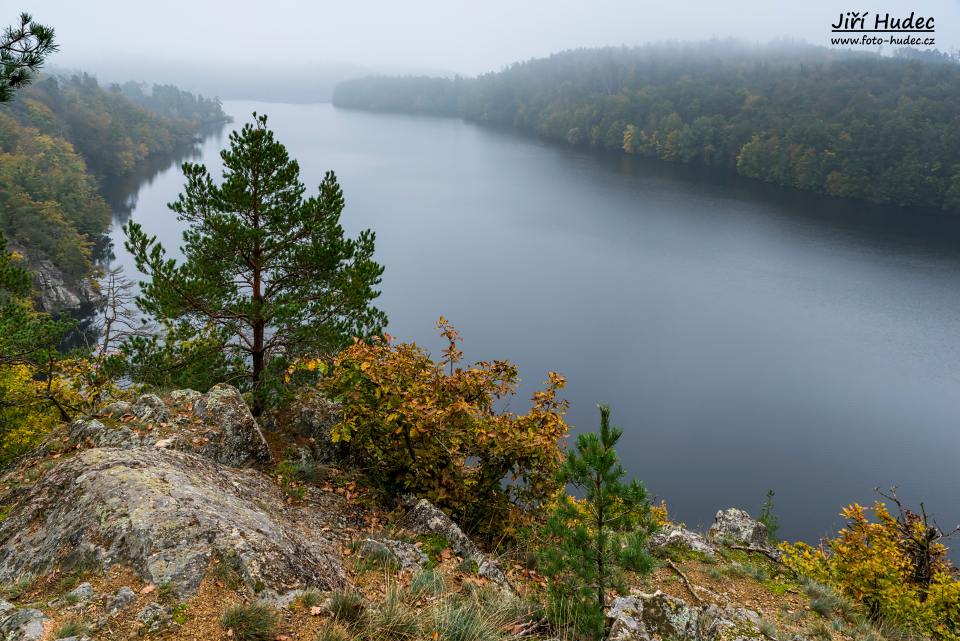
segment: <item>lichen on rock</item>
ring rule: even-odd
[[[452,519],[426,499],[419,499],[401,522],[404,527],[414,532],[427,535],[438,534],[444,537],[448,541],[455,552],[466,560],[476,562],[478,567],[478,574],[505,589],[512,591],[512,587],[505,575],[498,565],[487,557],[479,548],[460,528]]]
[[[714,558],[716,553],[714,548],[702,535],[673,524],[669,524],[664,526],[649,538],[649,548],[653,551],[665,550],[671,548],[681,549],[701,554],[709,558]]]
[[[205,424],[215,429],[214,435],[204,444],[194,447],[187,445],[186,447],[223,464],[235,466],[247,465],[256,462],[268,462],[271,458],[269,447],[256,421],[240,393],[235,387],[225,384],[218,384],[213,387],[203,396],[193,403],[193,414],[202,419]]]
[[[10,582],[22,576],[35,576],[70,563],[92,563],[101,567],[126,564],[153,584],[169,583],[180,595],[195,594],[209,564],[216,558],[237,558],[242,580],[252,588],[269,589],[279,593],[302,588],[340,589],[346,581],[339,550],[327,538],[302,523],[302,519],[287,507],[279,489],[268,478],[253,470],[233,470],[196,455],[157,448],[111,449],[87,449],[53,467],[38,482],[15,497],[0,497],[13,506],[9,517],[0,524],[0,582]]]
[[[737,639],[763,639],[759,629],[760,617],[754,612],[740,608],[723,608],[711,605],[705,607],[693,606],[678,598],[658,592],[617,598],[613,603],[607,616],[611,621],[608,641],[653,641],[663,639],[675,641],[733,641]]]
[[[744,510],[732,507],[725,510],[721,510],[716,513],[715,520],[708,533],[709,538],[714,541],[762,547],[767,546],[767,529],[764,524],[754,519]]]

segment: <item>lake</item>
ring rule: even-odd
[[[691,526],[710,525],[716,510],[736,504],[756,514],[769,487],[775,490],[782,536],[812,541],[837,529],[842,504],[874,501],[874,487],[897,485],[903,498],[924,502],[946,529],[960,521],[960,428],[960,222],[938,213],[886,209],[799,194],[739,179],[626,157],[572,149],[455,120],[346,111],[329,106],[236,102],[223,105],[240,127],[254,111],[270,115],[270,125],[301,166],[303,179],[313,193],[327,169],[336,170],[347,200],[343,223],[351,236],[367,226],[377,231],[377,258],[386,267],[379,304],[390,316],[389,332],[402,340],[414,340],[440,354],[434,323],[442,313],[463,333],[466,359],[509,358],[518,364],[524,384],[511,409],[526,411],[529,395],[553,369],[567,376],[571,425],[586,431],[598,425],[597,402],[610,403],[614,421],[626,430],[619,450],[629,472],[667,501],[672,515]],[[118,216],[114,228],[115,262],[134,272],[118,224],[131,215],[170,249],[179,246],[181,228],[167,207],[184,184],[178,167],[158,165],[110,192]],[[192,156],[220,174],[219,151],[227,142],[223,133],[207,138]]]

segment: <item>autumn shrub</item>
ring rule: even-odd
[[[518,523],[515,518],[524,513],[516,507],[536,508],[560,489],[554,477],[563,460],[560,444],[568,429],[564,417],[568,404],[556,396],[566,383],[561,375],[550,372],[545,389],[533,393],[531,410],[521,415],[499,410],[500,403],[516,394],[519,374],[515,365],[505,360],[482,361],[467,367],[461,366],[460,334],[442,317],[436,326],[448,344],[438,362],[415,343],[395,343],[388,337],[367,341],[359,340],[336,356],[319,384],[323,391],[341,403],[341,421],[331,430],[334,441],[345,442],[373,480],[394,495],[412,494],[429,499],[471,529],[508,535]]]
[[[33,379],[30,368],[25,365],[0,366],[0,466],[36,445],[60,420],[59,415],[51,405],[37,401],[41,391],[41,383]]]
[[[55,424],[92,411],[106,397],[116,393],[114,372],[116,360],[112,353],[86,350],[65,354],[59,348],[76,323],[67,317],[56,318],[33,308],[31,279],[21,255],[7,250],[5,238],[0,232],[0,465],[38,444]]]
[[[903,507],[894,495],[885,497],[893,500],[900,512],[895,517],[884,502],[878,501],[869,509],[857,504],[848,505],[841,513],[848,523],[834,538],[815,548],[803,543],[781,543],[784,563],[802,576],[831,587],[865,608],[873,621],[891,623],[933,638],[946,641],[960,641],[960,583],[957,572],[948,559],[942,531],[930,523],[924,511],[918,514]],[[872,510],[874,520],[867,515]]]

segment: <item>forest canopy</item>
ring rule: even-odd
[[[960,210],[960,66],[953,57],[929,52],[903,52],[891,57],[845,52],[798,44],[758,46],[715,42],[574,50],[524,62],[476,78],[372,77],[343,82],[334,91],[333,104],[342,107],[454,116],[477,122],[512,127],[571,145],[613,150],[664,160],[718,168],[786,187],[886,204]]]
[[[99,182],[127,174],[143,160],[167,154],[192,142],[201,124],[200,119],[163,117],[130,101],[118,89],[103,89],[93,77],[85,74],[68,78],[46,77],[19,91],[15,100],[0,105],[0,229],[15,247],[34,260],[48,260],[70,280],[77,281],[91,272],[91,246],[110,227],[111,210],[98,191]],[[195,104],[207,105],[205,113],[221,112],[219,102],[197,99],[188,94]]]

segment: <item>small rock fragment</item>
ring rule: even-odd
[[[131,588],[127,586],[122,586],[110,599],[106,608],[108,613],[114,613],[126,607],[135,601],[136,595]]]
[[[172,624],[172,611],[170,607],[155,603],[151,603],[144,607],[137,615],[137,620],[141,622],[149,633],[156,632]]]
[[[169,410],[161,398],[154,394],[143,394],[132,407],[132,413],[144,422],[168,422],[170,418]]]
[[[89,601],[93,596],[94,592],[91,584],[86,582],[81,584],[66,594],[68,600],[81,603]]]

